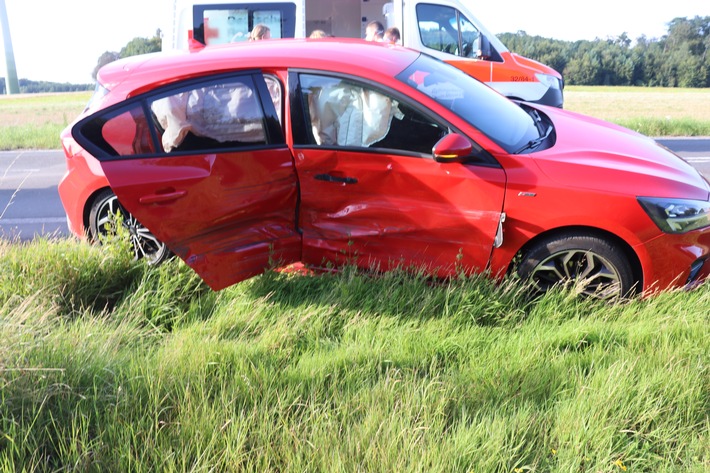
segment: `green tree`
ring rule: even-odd
[[[120,54],[116,52],[106,51],[98,58],[97,64],[94,68],[92,72],[92,78],[96,81],[98,70],[103,66],[120,58]]]
[[[96,79],[99,69],[105,65],[118,59],[142,54],[146,54],[160,51],[162,43],[160,29],[158,29],[152,38],[145,38],[137,37],[128,42],[119,52],[106,51],[100,56],[92,73],[92,78]]]
[[[499,35],[502,42],[512,51],[521,55],[538,61],[551,67],[560,72],[564,71],[570,58],[571,43],[538,36],[529,36],[523,31],[519,31],[514,34],[510,33],[506,33]]]
[[[569,84],[576,85],[598,85],[600,82],[598,78],[599,72],[601,68],[601,63],[595,51],[587,50],[581,54],[578,54],[570,60],[564,72],[566,80]]]
[[[563,73],[566,83],[574,85],[623,85],[689,87],[710,87],[710,17],[698,17],[690,18],[676,18],[668,23],[668,33],[660,38],[649,38],[642,36],[632,41],[625,32],[615,38],[570,42],[528,35],[524,31],[500,34],[500,38],[510,50],[548,65]]]
[[[125,47],[121,49],[120,54],[121,58],[137,55],[151,53],[160,51],[162,43],[160,30],[157,30],[155,35],[151,38],[143,38],[137,37],[131,40]]]
[[[707,69],[702,62],[702,57],[688,54],[683,57],[680,57],[678,65],[676,69],[677,83],[677,87],[704,87],[707,82]]]

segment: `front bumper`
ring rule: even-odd
[[[644,244],[642,249],[638,248],[643,269],[644,292],[654,292],[660,290],[698,286],[710,278],[710,226],[683,234],[663,234]]]

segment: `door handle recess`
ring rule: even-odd
[[[157,203],[161,203],[173,201],[183,197],[188,194],[186,190],[181,190],[177,191],[173,191],[143,196],[138,199],[140,204],[148,205]]]
[[[357,178],[351,177],[344,177],[334,176],[330,174],[315,174],[315,179],[324,181],[328,182],[332,182],[350,184],[354,184],[358,182]]]

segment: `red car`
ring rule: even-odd
[[[353,40],[324,39],[267,41],[209,47],[199,51],[137,56],[109,64],[99,72],[100,88],[86,112],[62,134],[69,171],[58,188],[74,233],[100,232],[102,205],[116,195],[125,214],[135,224],[131,234],[151,235],[151,250],[163,242],[216,290],[263,272],[267,268],[299,261],[311,267],[335,267],[351,263],[368,269],[423,268],[437,276],[484,271],[496,278],[515,272],[543,290],[561,282],[577,281],[587,294],[605,298],[698,284],[710,275],[710,185],[693,167],[649,138],[617,126],[557,108],[512,102],[455,68],[423,54],[400,47]]]

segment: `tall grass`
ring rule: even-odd
[[[0,128],[0,143],[4,143],[1,150],[41,149],[59,149],[61,146],[59,137],[62,130],[70,123],[67,121],[62,123],[45,123],[37,125],[27,125],[9,126]]]
[[[619,119],[615,122],[624,127],[634,130],[647,136],[658,137],[687,136],[710,136],[710,121],[702,121],[690,118],[681,118],[675,119],[657,118],[639,117],[628,119]]]
[[[580,300],[560,290],[535,299],[513,281],[496,285],[485,278],[469,278],[435,285],[420,277],[397,273],[373,277],[350,270],[331,275],[309,276],[271,272],[214,294],[179,260],[152,269],[130,259],[122,248],[97,249],[72,241],[40,241],[18,245],[0,244],[0,465],[4,471],[350,471],[613,472],[705,472],[710,465],[709,442],[710,375],[708,371],[710,286],[614,305]]]

